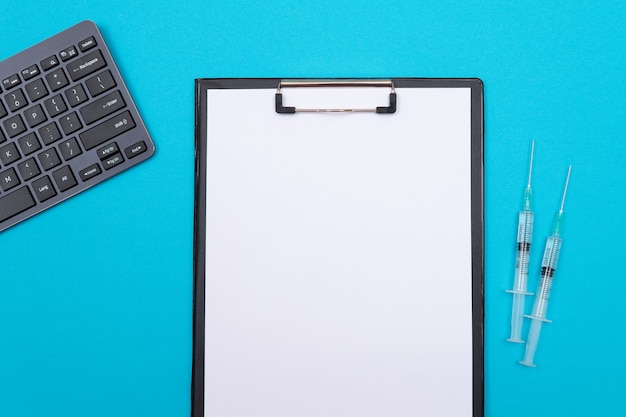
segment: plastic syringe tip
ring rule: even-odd
[[[555,219],[554,225],[553,228],[553,236],[557,236],[557,238],[560,234],[563,218],[563,211],[559,210]]]
[[[542,325],[542,320],[537,319],[533,319],[530,328],[526,345],[525,358],[521,361],[519,361],[520,364],[531,367],[536,367],[533,361],[537,346]]]
[[[525,189],[524,194],[524,200],[523,198],[524,203],[523,210],[526,211],[531,211],[531,206],[532,190],[529,184]]]

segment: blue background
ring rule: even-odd
[[[0,15],[0,60],[82,20],[91,19],[98,23],[158,147],[153,159],[0,235],[0,416],[188,416],[190,411],[194,138],[194,77],[480,77],[485,84],[485,256],[485,416],[626,416],[625,274],[617,266],[626,259],[624,214],[626,89],[626,1],[507,2],[419,1],[235,1],[137,2],[116,0],[84,2],[37,0],[5,4]],[[505,292],[513,283],[517,213],[521,208],[532,138],[536,140],[533,178],[535,230],[528,290],[536,288],[543,244],[558,208],[568,165],[574,165],[565,207],[564,241],[547,317],[555,322],[544,325],[533,369],[518,365],[525,346],[508,343],[511,296]]]

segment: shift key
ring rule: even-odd
[[[132,117],[129,111],[124,111],[124,112],[98,125],[80,134],[79,136],[86,150],[89,150],[119,135],[132,129],[136,126]]]

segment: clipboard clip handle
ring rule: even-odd
[[[278,85],[275,100],[276,112],[280,114],[294,114],[298,112],[339,113],[372,112],[380,114],[391,114],[396,112],[396,94],[394,84],[392,80],[303,80],[301,81],[293,80],[287,81],[280,81]],[[391,89],[389,97],[389,105],[372,108],[305,108],[287,107],[283,106],[283,96],[281,92],[281,88],[291,88],[294,87],[298,88],[325,87],[387,87]]]

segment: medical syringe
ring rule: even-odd
[[[523,203],[523,209],[519,213],[517,240],[517,252],[515,276],[513,290],[505,290],[513,295],[513,299],[511,319],[511,336],[507,340],[511,342],[520,343],[524,342],[521,338],[525,299],[525,295],[533,295],[527,291],[528,267],[530,256],[530,248],[532,241],[532,235],[534,218],[534,214],[531,210],[531,181],[534,150],[534,140],[531,146],[530,164],[527,187],[525,189]]]
[[[557,265],[562,242],[560,235],[564,203],[572,167],[570,165],[568,172],[561,205],[556,217],[552,234],[547,239],[541,266],[541,276],[531,315],[525,316],[532,319],[526,346],[525,357],[520,363],[527,366],[535,367],[533,361],[543,321],[544,322],[551,322],[546,317],[550,292],[554,274],[556,270]]]

